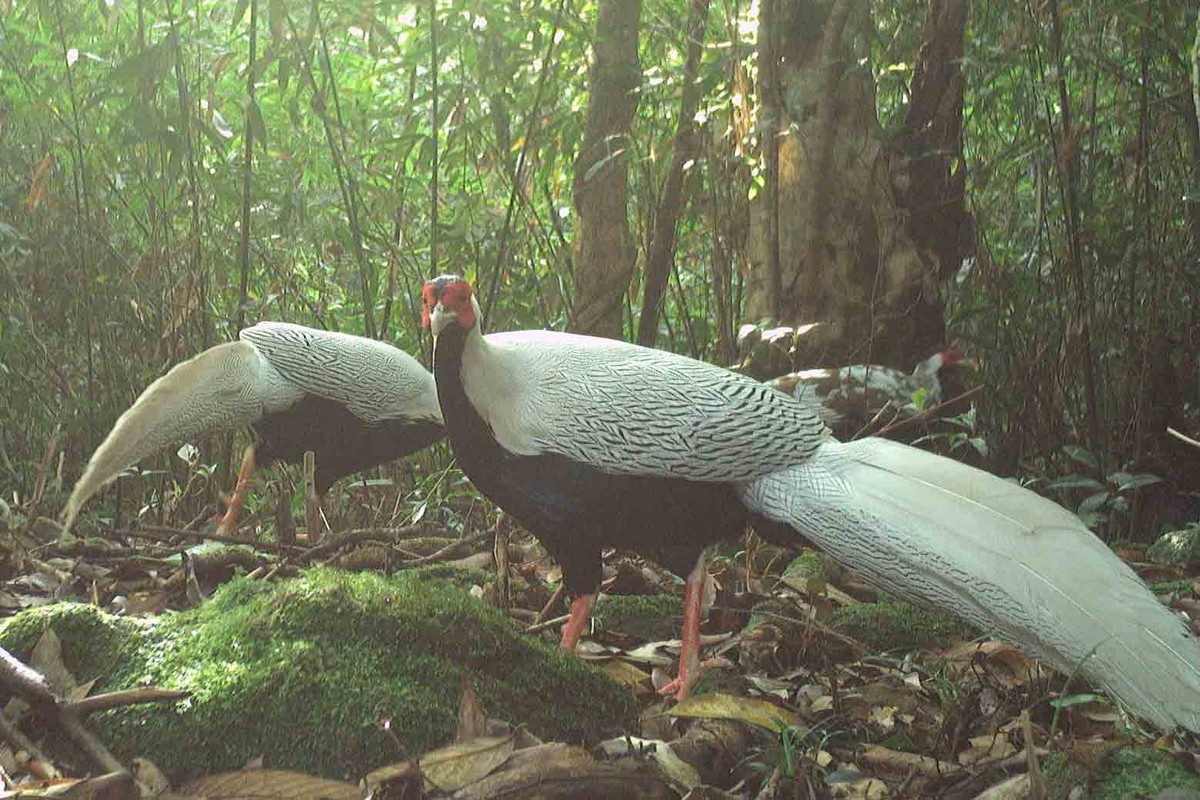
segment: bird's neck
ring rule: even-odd
[[[939,353],[919,363],[915,369],[913,375],[918,378],[926,376],[935,377],[943,365],[943,356]]]
[[[494,440],[492,429],[469,396],[466,383],[464,362],[470,362],[471,367],[481,363],[486,369],[488,352],[491,348],[476,328],[465,330],[457,324],[450,324],[437,336],[434,349],[434,375],[445,425],[456,450],[474,443]]]

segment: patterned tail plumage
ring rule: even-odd
[[[82,505],[96,492],[132,464],[170,444],[203,434],[236,428],[255,422],[261,417],[263,408],[260,392],[262,363],[254,346],[240,341],[218,345],[176,366],[149,386],[129,409],[122,414],[105,440],[95,451],[66,504],[61,515],[64,529],[70,530]]]
[[[889,592],[910,600],[943,608],[1021,647],[1068,674],[1075,670],[1106,690],[1136,714],[1165,729],[1181,727],[1200,732],[1200,645],[1180,618],[1157,601],[1135,573],[1069,511],[1013,483],[945,458],[887,440],[867,439],[848,443],[828,442],[803,465],[783,470],[742,486],[743,500],[752,511],[793,527],[829,553]]]

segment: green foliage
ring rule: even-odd
[[[677,638],[683,611],[681,597],[669,594],[653,595],[603,595],[593,614],[594,621],[599,628],[653,641]]]
[[[1172,788],[1200,791],[1200,777],[1171,758],[1170,754],[1150,748],[1137,748],[1129,747],[1120,749],[1112,753],[1104,770],[1093,787],[1091,797],[1095,800],[1121,800],[1134,797],[1153,797],[1165,789]]]
[[[1147,549],[1146,553],[1150,560],[1156,563],[1167,565],[1173,564],[1190,565],[1200,559],[1200,522],[1196,522],[1181,530],[1165,533]]]
[[[539,640],[521,635],[512,621],[427,572],[405,572],[391,578],[314,569],[301,578],[273,584],[239,579],[225,586],[201,607],[147,623],[111,618],[91,606],[61,605],[25,612],[0,628],[0,644],[25,656],[48,624],[63,641],[66,664],[81,678],[99,677],[105,691],[148,683],[191,691],[192,697],[170,708],[138,707],[106,713],[97,726],[121,758],[145,755],[176,776],[233,768],[260,754],[270,766],[352,778],[402,756],[378,726],[385,719],[412,755],[453,738],[458,700],[463,683],[470,683],[491,715],[527,723],[534,732],[555,738],[589,740],[632,723],[637,711],[631,695],[601,672]]]
[[[0,19],[0,408],[0,487],[26,501],[37,484],[42,454],[60,425],[64,471],[50,480],[45,505],[56,504],[117,414],[170,365],[234,334],[240,314],[376,334],[416,353],[429,352],[415,300],[421,278],[438,271],[461,271],[479,283],[492,328],[563,326],[571,314],[575,277],[573,167],[583,128],[595,3],[440,1],[434,25],[425,5],[271,2],[258,14],[257,51],[250,61],[248,4],[198,0],[183,13],[171,5],[49,0],[17,4]],[[962,177],[976,224],[977,255],[962,265],[943,265],[949,334],[983,362],[978,430],[947,434],[951,447],[986,455],[1001,475],[1026,467],[1052,479],[1068,473],[1060,447],[1080,444],[1096,455],[1095,480],[1154,451],[1171,392],[1196,420],[1198,267],[1194,193],[1200,148],[1188,80],[1194,11],[1180,0],[1149,5],[1113,0],[1060,13],[1061,49],[1050,40],[1046,5],[973,5],[960,66],[964,85]],[[684,208],[659,330],[659,345],[696,356],[730,359],[750,247],[750,205],[765,180],[754,120],[756,5],[710,7],[700,76],[699,155],[687,171]],[[629,221],[644,254],[668,164],[686,50],[686,3],[645,2],[640,29],[642,80],[629,151]],[[909,0],[871,6],[876,33],[853,68],[875,82],[879,131],[886,146],[907,121],[927,4]],[[205,441],[191,466],[167,457],[132,490],[138,515],[194,517],[211,494],[206,470],[226,479],[230,447]],[[459,493],[453,481],[415,486],[402,465],[378,472],[401,488],[389,507],[410,516]],[[1085,511],[1118,532],[1133,519],[1111,495]],[[241,213],[249,207],[247,293],[241,296]],[[631,329],[637,320],[641,277],[636,274],[625,313]],[[1082,376],[1087,372],[1097,387],[1094,431]],[[421,472],[435,472],[449,463],[444,451],[420,461]],[[246,136],[255,140],[248,184],[243,175]]]
[[[886,600],[874,603],[864,603],[835,609],[832,619],[835,626],[861,641],[873,652],[914,649],[946,646],[952,638],[968,639],[975,635],[971,627],[949,615],[932,609],[922,608],[901,601]]]

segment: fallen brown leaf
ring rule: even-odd
[[[419,760],[422,772],[429,783],[443,791],[454,791],[479,781],[507,761],[515,750],[514,735],[499,737],[479,737],[467,742],[458,743],[426,753]]]
[[[356,785],[285,770],[241,770],[201,778],[182,786],[179,793],[194,795],[205,800],[361,800],[362,792]]]

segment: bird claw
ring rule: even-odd
[[[678,676],[660,688],[658,694],[665,697],[673,695],[677,702],[684,700],[693,686],[697,682],[704,667],[698,664],[693,669],[681,668]]]
[[[681,679],[677,677],[666,684],[658,690],[658,694],[662,696],[667,697],[673,694],[676,701],[681,701],[687,696],[688,688]]]

